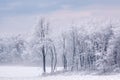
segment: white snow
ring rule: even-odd
[[[55,76],[43,78],[43,80],[119,80],[120,79],[120,75],[114,75],[110,76],[112,75],[108,76],[96,76],[86,75],[88,76],[82,75],[84,76],[77,75],[73,75],[71,76],[56,76],[55,78]]]
[[[42,72],[40,68],[36,67],[22,67],[18,66],[14,67],[15,66],[8,66],[10,67],[6,66],[1,66],[0,69],[0,77],[34,77],[40,75],[41,71]]]
[[[11,66],[7,67],[9,66],[1,66],[0,69],[0,80],[119,80],[120,78],[120,74],[110,75],[85,75],[76,73],[74,74],[67,74],[69,75],[65,74],[59,74],[55,75],[43,76],[44,77],[40,76],[42,72],[42,69],[39,67],[26,67],[14,66],[16,67]],[[46,69],[50,71],[50,68]]]
[[[19,66],[0,66],[0,77],[37,77],[41,75],[43,71],[41,67],[33,67]],[[46,70],[48,74],[49,73],[51,72],[51,68],[49,67],[48,66]],[[57,70],[61,70],[63,68],[60,67],[59,66]]]

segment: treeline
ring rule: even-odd
[[[1,38],[0,41],[0,63],[3,64],[19,64],[17,63],[23,64],[36,65],[34,64],[42,65],[44,74],[46,71],[46,66],[50,66],[51,68],[51,72],[54,72],[56,69],[61,59],[62,63],[60,66],[62,66],[65,72],[66,71],[98,71],[102,72],[115,71],[120,71],[120,39],[119,26],[116,27],[116,26],[110,23],[110,24],[99,30],[94,30],[88,34],[86,30],[84,30],[84,27],[79,27],[81,26],[75,27],[77,26],[71,26],[70,30],[65,32],[61,34],[61,38],[60,39],[56,39],[50,36],[51,33],[50,30],[49,24],[43,17],[39,22],[35,29],[31,38],[29,41],[19,35],[15,37],[5,38]],[[57,40],[62,44],[57,45],[56,46],[55,40]],[[89,29],[89,28],[90,27],[86,28]],[[94,28],[95,29],[98,27]]]

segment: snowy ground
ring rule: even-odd
[[[67,73],[55,75],[43,76],[45,77],[40,76],[42,72],[42,69],[38,67],[17,67],[19,66],[14,67],[10,66],[11,67],[3,66],[1,67],[0,68],[0,80],[120,80],[120,74],[112,75],[84,75],[76,73],[74,74],[70,74],[68,75]],[[50,72],[50,68],[48,68],[48,72]]]

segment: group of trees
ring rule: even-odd
[[[20,35],[17,35],[19,36],[8,38],[1,38],[0,41],[0,64],[12,64],[21,63],[21,62],[23,58],[25,48],[25,44],[26,44],[24,40],[22,39]]]
[[[67,37],[62,36],[63,40],[63,61],[64,69],[70,70],[74,71],[73,70],[77,71],[80,70],[98,70],[100,68],[102,70],[106,70],[103,68],[105,68],[109,61],[106,59],[110,57],[106,55],[110,52],[107,52],[109,47],[109,43],[113,36],[112,26],[110,26],[108,27],[101,32],[96,32],[94,33],[89,35],[82,31],[81,30],[74,27],[72,29],[68,34],[66,34]]]
[[[63,59],[63,64],[64,70],[78,71],[85,70],[89,71],[91,70],[103,72],[114,71],[119,71],[120,69],[120,39],[119,28],[116,29],[119,31],[115,31],[115,27],[114,26],[110,24],[110,25],[105,27],[105,28],[100,31],[94,32],[90,34],[88,34],[84,31],[81,31],[84,29],[80,29],[76,27],[72,27],[72,28],[68,33],[64,33],[64,36],[62,36],[63,49],[63,55],[62,53]]]
[[[87,32],[82,29],[84,27],[78,27],[74,26],[70,28],[70,30],[64,33],[62,33],[61,37],[62,38],[58,40],[63,44],[57,45],[60,46],[58,50],[54,41],[57,40],[51,37],[50,36],[50,29],[49,24],[43,17],[39,22],[35,29],[31,39],[28,41],[19,35],[15,37],[3,38],[0,39],[0,63],[3,64],[19,64],[17,63],[24,64],[34,64],[34,63],[42,65],[44,74],[46,71],[46,66],[51,66],[51,72],[54,72],[56,68],[57,63],[59,63],[59,60],[62,60],[62,64],[59,66],[63,66],[64,71],[70,70],[71,71],[78,71],[85,70],[89,71],[92,70],[105,72],[115,70],[115,69],[119,70],[120,66],[120,35],[119,31],[115,31],[114,28],[115,28],[111,23],[108,27],[108,25],[101,30],[93,32],[90,33],[92,34],[87,34]],[[62,57],[58,57],[58,55],[60,56]]]
[[[42,18],[39,22],[37,26],[36,26],[31,39],[28,41],[21,35],[16,36],[7,38],[1,38],[0,41],[0,64],[3,65],[9,65],[7,64],[11,65],[15,64],[19,65],[18,64],[27,65],[34,66],[32,65],[39,66],[37,65],[42,66],[43,66],[43,71],[45,74],[46,70],[46,66],[51,66],[51,72],[55,72],[54,71],[56,68],[57,60],[57,56],[56,49],[55,45],[53,41],[49,36],[49,23],[44,20],[46,19]]]
[[[41,56],[43,65],[43,70],[45,74],[46,70],[46,63],[48,59],[49,61],[48,65],[50,62],[51,68],[51,72],[54,72],[56,66],[57,60],[57,58],[56,49],[52,39],[49,37],[49,23],[44,20],[46,19],[42,18],[36,28],[34,33],[34,37],[33,40],[34,38],[33,42],[34,41],[32,45],[31,49],[33,49],[33,53],[35,53],[35,52]]]

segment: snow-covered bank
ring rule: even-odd
[[[86,75],[87,76],[83,75],[73,75],[69,76],[51,76],[43,78],[41,79],[44,80],[119,80],[120,79],[120,75],[114,75],[104,76],[100,76]]]
[[[41,68],[37,67],[27,67],[13,66],[8,66],[10,67],[6,66],[1,66],[0,69],[0,77],[32,77],[39,76],[42,72]]]
[[[68,73],[70,74],[68,76],[67,73],[60,74],[56,75],[49,76],[45,76],[43,77],[39,75],[42,73],[42,69],[38,67],[29,67],[13,66],[1,66],[0,69],[0,80],[119,80],[120,78],[120,74],[112,75],[83,75],[78,73],[72,74]],[[47,68],[48,71],[50,71],[50,68]],[[60,67],[59,69],[61,69]]]
[[[83,76],[77,75],[73,75],[71,76],[56,76],[42,77],[33,77],[29,78],[31,77],[25,78],[0,78],[0,80],[119,80],[120,79],[120,75],[104,76],[89,76],[91,75]]]
[[[37,77],[41,75],[42,73],[43,72],[41,67],[31,67],[17,66],[0,66],[0,77],[5,77],[3,78],[8,77],[12,78],[17,77]],[[47,73],[50,73],[51,72],[51,68],[49,67],[47,67]],[[59,70],[63,68],[60,67],[56,70]]]

